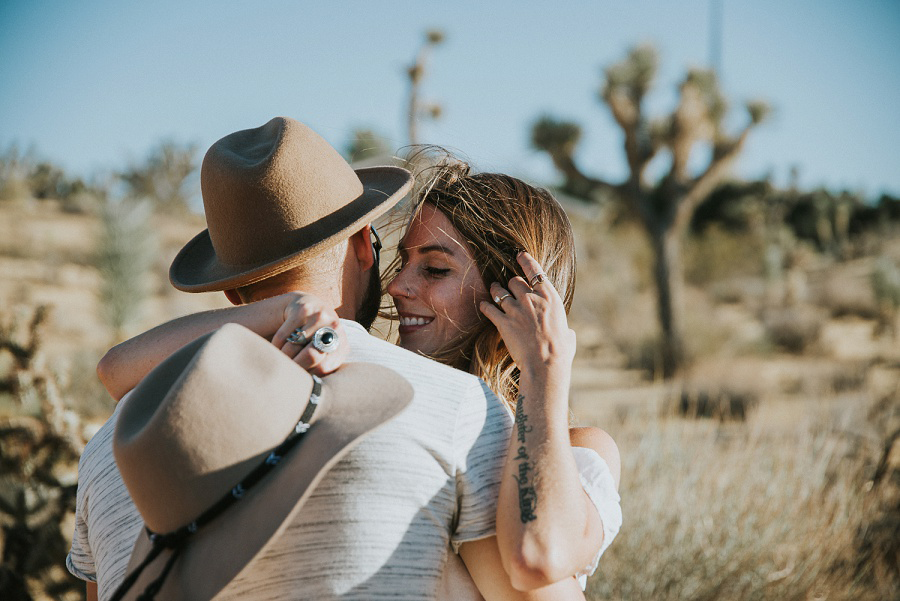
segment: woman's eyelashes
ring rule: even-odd
[[[451,269],[449,268],[441,268],[429,266],[425,266],[424,270],[427,276],[433,278],[438,279],[446,276],[450,273]]]
[[[439,279],[449,275],[452,270],[450,267],[446,268],[430,266],[427,265],[420,268],[425,277],[435,279]],[[394,269],[394,273],[399,274],[407,268],[408,264],[401,264],[400,266]]]

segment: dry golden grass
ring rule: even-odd
[[[686,420],[652,411],[635,412],[604,426],[613,431],[623,456],[622,502],[625,521],[619,536],[607,552],[589,587],[591,599],[886,599],[885,593],[900,583],[896,580],[863,579],[867,566],[858,567],[858,533],[869,523],[870,496],[883,491],[867,488],[877,456],[877,436],[866,422],[866,409],[872,404],[864,396],[764,403],[747,423],[725,423],[709,420]]]
[[[859,314],[832,320],[837,286],[828,285],[827,269],[835,268],[858,285],[872,260],[846,267],[812,262],[810,278],[815,303],[795,302],[792,319],[766,319],[763,276],[749,264],[732,258],[742,247],[718,235],[696,242],[690,253],[724,253],[716,258],[694,255],[694,281],[705,287],[688,286],[685,318],[695,362],[679,382],[650,383],[644,371],[625,370],[654,328],[649,283],[637,274],[647,260],[641,240],[624,240],[626,229],[602,237],[582,224],[576,224],[590,260],[581,262],[578,295],[571,319],[580,339],[571,407],[581,424],[601,426],[615,437],[623,457],[621,496],[625,523],[588,587],[589,599],[642,600],[783,599],[876,600],[900,598],[897,552],[900,539],[900,443],[893,444],[892,476],[873,477],[892,432],[900,428],[900,341],[875,334],[875,324]],[[753,399],[746,421],[683,418],[673,413],[683,390]],[[789,355],[778,349],[783,338],[805,325],[802,339]],[[722,294],[722,283],[739,290],[734,294]]]

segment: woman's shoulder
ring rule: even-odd
[[[594,427],[577,427],[570,429],[570,442],[573,447],[579,447],[589,449],[597,453],[607,464],[618,487],[621,469],[619,449],[611,435],[602,429]]]
[[[596,450],[608,445],[615,445],[615,442],[610,434],[600,428],[594,427],[573,427],[569,429],[570,441],[573,446],[592,448]]]

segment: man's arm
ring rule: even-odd
[[[460,547],[459,553],[479,591],[487,601],[585,601],[584,594],[574,577],[569,577],[548,586],[524,592],[514,589],[502,564],[496,537],[491,537],[463,543]]]
[[[189,315],[167,322],[111,348],[100,361],[97,367],[98,377],[114,399],[118,401],[154,368],[171,354],[186,344],[228,323],[238,323],[265,337],[271,338],[283,321],[284,304],[268,299],[254,304],[207,311]]]
[[[295,327],[303,327],[309,336],[319,328],[325,326],[332,327],[342,336],[342,327],[335,310],[316,297],[299,292],[289,292],[245,305],[207,311],[186,316],[167,322],[114,347],[107,352],[97,366],[98,377],[114,399],[118,401],[153,369],[174,352],[186,344],[229,323],[237,323],[270,340],[304,369],[318,375],[325,375],[337,369],[346,359],[350,347],[346,344],[341,345],[336,353],[320,353],[308,345],[302,348],[286,341]]]

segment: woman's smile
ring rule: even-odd
[[[482,318],[477,303],[490,297],[482,280],[471,253],[463,238],[443,213],[426,203],[413,220],[399,247],[401,267],[395,278],[388,284],[387,291],[392,297],[400,317],[399,342],[402,347],[427,355],[434,355],[477,326]]]

